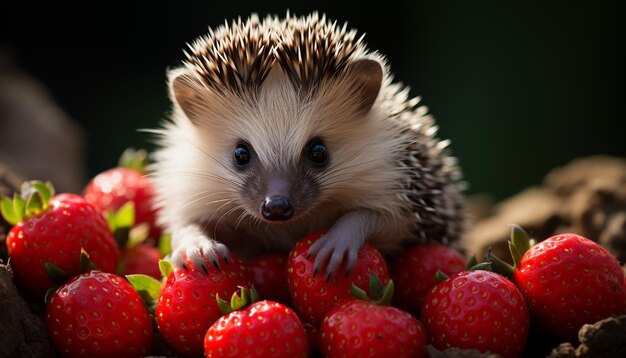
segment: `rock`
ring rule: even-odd
[[[510,224],[515,223],[520,225],[534,237],[543,237],[552,233],[562,222],[559,212],[561,200],[547,189],[539,188],[531,188],[499,204],[494,208],[492,216],[476,223],[466,240],[464,246],[469,254],[476,253],[480,260],[490,246],[493,252],[499,257],[505,259],[509,258],[507,241],[510,235]]]
[[[0,358],[22,358],[55,357],[56,355],[51,347],[43,324],[40,319],[33,314],[29,309],[28,305],[20,298],[12,281],[12,273],[9,266],[0,263]]]
[[[596,241],[614,255],[622,264],[626,263],[626,159],[601,156],[576,159],[564,167],[554,169],[546,176],[543,186],[528,189],[496,205],[492,215],[476,223],[463,244],[469,253],[475,253],[481,258],[490,246],[495,254],[502,258],[509,258],[507,243],[510,231],[509,224],[514,223],[521,225],[535,239],[542,240],[559,233],[572,232],[585,236],[592,240]]]
[[[599,155],[576,159],[572,161],[564,167],[554,169],[548,174],[544,180],[544,186],[562,197],[570,196],[581,188],[588,187],[610,187],[614,188],[626,184],[626,159]]]
[[[626,357],[626,315],[611,316],[594,324],[586,324],[579,330],[579,338],[580,344],[576,349],[569,343],[562,344],[553,350],[549,357],[554,358],[570,357],[574,358],[617,358]]]

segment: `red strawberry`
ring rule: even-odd
[[[507,357],[517,357],[521,355],[527,338],[529,322],[528,311],[521,294],[512,282],[502,276],[489,271],[476,270],[474,271],[464,271],[451,276],[430,290],[424,301],[421,318],[432,344],[439,349],[454,347],[465,349],[474,349],[484,352],[488,351]]]
[[[392,299],[394,288],[392,279],[384,286],[375,274],[369,274],[369,293],[352,284],[351,293],[355,298],[341,304],[330,311],[325,317],[322,324],[320,342],[323,356],[328,357],[368,356],[387,357],[426,357],[426,349],[427,339],[426,334],[420,322],[410,314],[397,308],[388,306]]]
[[[134,247],[128,248],[123,252],[123,256],[121,260],[121,265],[124,275],[133,274],[144,274],[153,277],[157,279],[161,279],[161,273],[159,269],[159,262],[162,257],[161,252],[155,247],[147,245],[139,245]]]
[[[435,273],[439,270],[447,275],[451,275],[465,270],[466,262],[462,255],[457,251],[448,246],[435,243],[419,244],[404,251],[402,255],[393,260],[391,268],[391,276],[396,285],[393,304],[398,307],[412,314],[416,317],[419,317],[424,299],[427,293],[437,284],[435,280]]]
[[[49,335],[58,352],[64,357],[141,357],[147,355],[151,347],[153,336],[153,322],[136,291],[124,279],[113,274],[96,271],[91,271],[75,277],[59,288],[52,294],[47,304],[46,321]]]
[[[8,235],[6,241],[16,282],[29,293],[38,296],[42,295],[55,284],[47,276],[45,263],[54,264],[70,277],[80,274],[79,260],[81,247],[88,253],[93,263],[102,271],[113,272],[120,257],[120,253],[114,238],[103,216],[80,196],[69,194],[60,194],[50,198],[54,190],[40,182],[32,182],[23,186],[23,191],[30,191],[27,204],[20,198],[15,196],[13,204],[6,198],[2,199],[2,211],[6,218],[15,224]]]
[[[579,235],[567,233],[553,236],[537,244],[524,253],[517,265],[512,278],[526,299],[533,319],[541,327],[562,339],[575,339],[578,331],[583,324],[596,322],[613,314],[626,313],[626,290],[624,274],[616,258],[593,241]]]
[[[237,302],[236,310],[220,318],[208,329],[204,341],[204,349],[206,357],[309,357],[309,352],[305,332],[302,324],[293,310],[280,303],[264,300],[246,307],[248,298],[245,290],[242,289],[241,298],[236,297],[230,302]]]
[[[426,334],[420,322],[410,314],[397,308],[386,306],[379,306],[373,303],[359,300],[350,300],[332,309],[324,319],[321,330],[321,345],[323,356],[330,357],[370,356],[385,357],[426,357],[425,349],[427,342]]]
[[[288,287],[287,278],[287,257],[277,254],[269,254],[257,257],[251,260],[247,264],[248,268],[252,276],[254,286],[260,297],[285,304],[290,304],[291,300]]]
[[[161,333],[166,342],[179,353],[186,356],[198,356],[202,354],[204,337],[207,330],[222,314],[216,300],[216,295],[223,297],[229,297],[238,290],[238,286],[251,287],[251,278],[243,262],[233,254],[229,262],[220,262],[220,270],[212,266],[207,267],[207,271],[195,266],[190,262],[187,263],[188,270],[176,268],[169,275],[159,294],[156,310],[156,319]]]
[[[83,192],[85,199],[106,215],[110,210],[117,211],[126,203],[130,201],[134,201],[135,219],[135,224],[146,223],[150,225],[149,237],[157,241],[162,232],[156,224],[156,210],[153,204],[154,196],[154,190],[151,182],[145,174],[143,169],[146,159],[146,151],[139,151],[135,152],[129,149],[122,156],[119,167],[110,169],[99,174],[90,181]]]
[[[348,274],[342,269],[327,282],[323,275],[316,275],[314,271],[314,257],[307,258],[309,247],[322,236],[322,232],[316,232],[299,241],[291,250],[288,260],[288,281],[290,293],[295,310],[303,321],[319,325],[326,313],[336,306],[347,300],[351,299],[350,288],[352,283],[363,289],[368,287],[370,273],[374,273],[384,282],[389,281],[389,274],[385,261],[380,252],[370,245],[366,244],[359,253],[357,263],[352,271]]]

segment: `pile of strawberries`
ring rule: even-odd
[[[370,244],[361,248],[356,266],[349,272],[341,270],[331,277],[316,271],[308,248],[325,233],[316,231],[298,242],[287,256],[267,255],[245,262],[233,254],[228,261],[196,267],[190,261],[181,269],[161,258],[168,253],[168,242],[154,222],[155,212],[151,204],[152,188],[140,169],[146,154],[141,152],[124,156],[132,169],[118,167],[101,174],[92,180],[82,195],[55,194],[51,184],[34,181],[24,184],[21,195],[0,200],[3,217],[14,226],[5,239],[16,284],[26,301],[46,300],[45,320],[51,340],[61,357],[141,357],[153,353],[157,334],[177,353],[186,357],[306,357],[310,356],[427,357],[426,345],[442,350],[454,347],[495,353],[505,357],[521,357],[527,347],[530,330],[565,340],[573,340],[581,325],[626,312],[626,278],[617,260],[595,242],[575,234],[557,235],[534,245],[522,229],[514,225],[510,243],[513,266],[489,254],[485,263],[465,259],[455,250],[440,244],[421,244],[405,250],[399,258],[387,259]]]

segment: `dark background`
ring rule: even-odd
[[[166,95],[165,69],[179,63],[186,43],[227,19],[246,17],[251,13],[284,15],[287,8],[298,15],[318,10],[365,33],[368,44],[387,56],[397,79],[410,86],[412,96],[420,95],[440,124],[440,136],[452,139],[452,149],[459,158],[470,186],[469,193],[484,192],[503,199],[527,186],[538,184],[548,171],[577,157],[600,153],[626,157],[624,88],[625,84],[625,2],[545,2],[539,5],[496,1],[434,1],[425,3],[381,1],[370,7],[364,2],[335,1],[309,2],[274,1],[270,4],[248,4],[242,1],[203,1],[192,4],[112,2],[84,5],[41,5],[3,1],[0,5],[0,47],[12,54],[23,68],[45,84],[62,107],[86,128],[88,136],[89,176],[115,165],[118,155],[128,146],[151,147],[146,135],[135,129],[154,127],[167,113],[169,105]]]

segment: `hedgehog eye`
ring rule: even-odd
[[[328,152],[326,147],[322,140],[317,138],[313,138],[307,145],[306,150],[308,158],[313,164],[317,166],[321,166],[327,163],[328,159]]]
[[[240,168],[244,168],[248,166],[250,162],[251,158],[251,149],[249,145],[245,143],[241,143],[236,146],[234,151],[234,155],[235,165]]]

